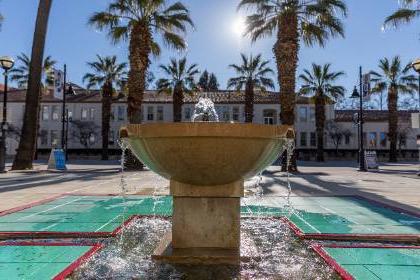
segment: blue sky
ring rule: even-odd
[[[416,21],[397,30],[381,31],[383,19],[397,8],[397,0],[348,0],[349,16],[345,21],[346,39],[332,39],[323,50],[319,47],[307,48],[303,46],[300,52],[299,70],[310,66],[312,62],[321,63],[332,62],[334,70],[343,70],[347,74],[340,82],[350,91],[357,82],[358,65],[362,65],[366,69],[374,69],[382,57],[400,55],[405,63],[420,55],[420,22]],[[198,63],[200,67],[216,73],[223,89],[227,80],[233,73],[226,65],[239,62],[239,53],[263,53],[264,57],[272,61],[273,69],[275,66],[272,53],[273,38],[271,38],[252,44],[246,39],[241,38],[234,30],[235,23],[241,15],[235,10],[239,0],[218,0],[206,1],[182,0],[190,8],[192,17],[196,25],[196,31],[189,34],[187,38],[189,47],[186,53],[179,53],[166,49],[159,58],[153,60],[153,69],[158,78],[161,74],[155,67],[162,63],[167,63],[170,57],[187,56],[190,62]],[[79,84],[87,70],[86,62],[94,59],[96,54],[105,55],[117,54],[122,61],[127,61],[127,44],[112,45],[104,34],[87,25],[87,19],[93,12],[103,10],[109,2],[104,0],[54,0],[47,39],[46,54],[50,55],[62,65],[67,63],[71,80]],[[10,55],[15,57],[22,52],[30,52],[38,0],[0,0],[0,11],[5,18],[0,35],[0,55]]]

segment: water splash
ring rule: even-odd
[[[90,260],[74,273],[72,279],[162,279],[289,279],[294,280],[311,279],[338,279],[331,268],[309,248],[310,243],[299,240],[287,226],[277,219],[241,219],[241,232],[253,242],[242,242],[240,248],[242,256],[247,256],[245,253],[253,250],[247,247],[257,246],[260,257],[258,261],[242,261],[239,268],[230,266],[216,265],[211,266],[199,265],[195,266],[181,265],[171,265],[155,262],[150,257],[155,248],[171,225],[167,219],[149,217],[137,220],[127,228],[123,243],[117,243],[113,240],[105,241],[107,245]]]
[[[219,118],[217,113],[215,109],[215,105],[211,99],[205,96],[201,96],[203,97],[200,97],[198,102],[195,106],[192,118],[192,122],[196,122],[200,121],[207,122],[219,122]]]

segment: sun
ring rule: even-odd
[[[239,17],[237,18],[236,18],[232,25],[232,31],[235,35],[239,36],[243,36],[246,30],[246,23],[244,18],[243,17]]]

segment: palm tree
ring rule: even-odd
[[[219,85],[216,75],[213,73],[209,73],[206,69],[201,75],[199,79],[198,85],[201,89],[202,90],[206,92],[214,92],[218,91]]]
[[[129,39],[129,50],[130,70],[128,80],[128,118],[131,123],[141,123],[141,107],[143,95],[146,85],[146,77],[150,62],[150,54],[157,56],[161,53],[161,49],[158,43],[162,41],[168,46],[178,50],[184,50],[187,46],[183,36],[187,29],[187,25],[194,27],[187,8],[182,3],[178,2],[168,6],[166,0],[114,0],[108,7],[106,11],[96,13],[90,18],[89,23],[101,30],[108,30],[108,34],[112,41],[115,43],[125,39]],[[159,34],[162,40],[156,40]]]
[[[160,67],[168,77],[157,80],[157,88],[158,92],[164,92],[173,95],[173,118],[174,122],[182,122],[182,108],[184,96],[184,93],[191,94],[198,89],[195,82],[195,77],[199,72],[197,68],[197,64],[193,64],[187,67],[187,62],[186,58],[179,59],[181,60],[171,59],[170,65],[160,65]]]
[[[20,66],[11,70],[10,73],[11,80],[17,82],[18,88],[27,88],[28,84],[29,74],[30,62],[30,58],[26,54],[22,53],[21,55],[17,56],[17,60],[20,62]],[[51,56],[47,56],[43,61],[42,72],[42,76],[44,76],[44,82],[41,81],[41,88],[45,88],[47,86],[52,86],[54,82],[54,73],[53,69],[56,61],[51,58]]]
[[[52,0],[39,0],[37,16],[35,27],[33,43],[32,48],[31,61],[29,69],[28,86],[26,97],[25,110],[21,135],[25,135],[19,143],[18,150],[13,163],[12,169],[17,170],[32,169],[33,167],[32,163],[35,153],[37,132],[38,128],[37,126],[39,114],[42,72],[43,72],[44,51],[49,17],[52,4]]]
[[[401,6],[398,10],[391,15],[386,18],[385,21],[385,26],[390,25],[396,27],[404,23],[408,23],[412,21],[418,17],[420,17],[420,2],[417,0],[400,0],[399,2]]]
[[[97,54],[97,61],[92,62],[88,62],[88,66],[94,71],[86,74],[83,78],[83,81],[87,81],[87,88],[89,89],[95,87],[101,87],[102,97],[102,160],[109,160],[109,155],[108,151],[110,130],[111,110],[112,98],[115,86],[121,87],[125,78],[127,63],[117,63],[117,56],[112,56],[102,57]]]
[[[416,75],[410,74],[411,64],[404,66],[401,64],[401,60],[399,56],[396,56],[390,60],[386,58],[381,59],[378,66],[380,70],[380,73],[373,71],[371,73],[372,79],[371,79],[374,85],[372,92],[376,93],[380,93],[387,90],[388,92],[388,109],[389,113],[388,122],[388,135],[390,143],[390,147],[389,162],[397,162],[397,149],[398,127],[398,99],[401,94],[414,94],[418,88]]]
[[[267,88],[274,89],[274,83],[272,79],[267,77],[268,74],[274,74],[274,72],[268,65],[270,61],[262,60],[262,55],[258,54],[255,58],[251,54],[248,58],[243,52],[241,55],[242,61],[240,65],[232,64],[228,66],[235,71],[238,76],[228,79],[228,88],[233,88],[239,91],[245,88],[245,122],[252,123],[253,119],[254,103],[254,91],[257,90],[266,91]]]
[[[315,105],[316,132],[317,138],[317,155],[316,159],[321,162],[324,161],[324,142],[325,120],[326,119],[325,112],[325,106],[328,102],[337,100],[344,95],[345,91],[344,87],[335,85],[335,81],[344,75],[344,71],[336,72],[330,71],[331,64],[320,65],[312,64],[312,70],[305,69],[299,77],[303,84],[300,90],[300,94],[305,95],[309,95],[314,97]]]
[[[246,18],[247,28],[246,34],[250,35],[253,42],[265,37],[275,34],[276,40],[273,49],[277,64],[278,80],[280,88],[280,100],[281,110],[280,117],[283,124],[290,125],[294,125],[294,111],[296,99],[296,75],[300,45],[299,44],[300,40],[309,47],[317,44],[323,47],[330,37],[340,36],[344,36],[342,23],[338,15],[346,16],[347,10],[344,0],[314,0],[310,1],[304,0],[241,0],[238,9],[247,9],[254,12]],[[291,162],[290,171],[297,171],[296,160],[295,154]],[[285,163],[282,168],[285,169]]]

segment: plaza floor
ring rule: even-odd
[[[301,238],[332,240],[348,240],[342,236],[351,236],[350,240],[370,240],[372,236],[384,241],[420,242],[420,177],[416,176],[418,166],[410,164],[382,165],[379,170],[363,173],[357,171],[353,162],[334,162],[319,164],[305,162],[300,164],[300,173],[290,175],[292,190],[290,197],[292,212],[288,207],[287,175],[281,172],[279,167],[273,166],[264,172],[260,185],[265,196],[259,200],[251,195],[260,190],[255,187],[255,178],[246,182],[248,197],[242,200],[242,215],[280,216]],[[10,172],[0,176],[0,238],[5,239],[16,237],[25,238],[46,238],[42,234],[54,234],[52,238],[79,237],[91,237],[83,234],[100,234],[92,237],[104,237],[116,234],[120,227],[139,215],[153,215],[170,216],[172,211],[172,200],[169,194],[168,181],[149,171],[127,172],[121,177],[118,162],[75,162],[69,164],[67,172],[52,172],[45,170],[45,165],[37,165],[35,171],[25,172]],[[371,248],[317,245],[316,250],[345,279],[392,279],[386,271],[395,271],[413,280],[420,275],[420,266],[410,263],[419,259],[419,248]],[[0,247],[11,259],[0,259],[0,273],[25,274],[49,273],[47,278],[71,272],[81,258],[97,247],[79,247],[63,244],[70,252],[65,260],[59,253],[60,249],[36,244],[0,243]],[[123,198],[115,196],[121,193],[120,184],[124,180],[127,195]],[[69,235],[77,228],[76,236]],[[45,257],[52,261],[41,262]],[[377,256],[376,260],[372,263],[372,256]],[[38,271],[38,267],[45,268]]]
[[[393,206],[420,213],[420,177],[415,175],[420,166],[412,163],[403,163],[391,165],[381,165],[380,170],[363,173],[356,171],[354,162],[331,162],[320,164],[309,162],[302,162],[299,167],[300,173],[290,175],[293,195],[302,196],[351,195],[356,195],[379,201]],[[50,172],[45,170],[45,165],[37,165],[37,172],[11,172],[0,175],[0,211],[48,198],[55,195],[70,194],[117,194],[121,192],[119,185],[121,179],[118,162],[109,162],[105,165],[100,162],[75,162],[68,165],[69,170],[65,172]],[[126,172],[126,182],[128,194],[151,195],[169,195],[168,181],[150,171],[142,171],[140,172]],[[287,195],[288,191],[285,174],[281,172],[279,166],[271,166],[263,175],[261,185],[266,196],[282,196]],[[252,179],[246,183],[252,185]]]

